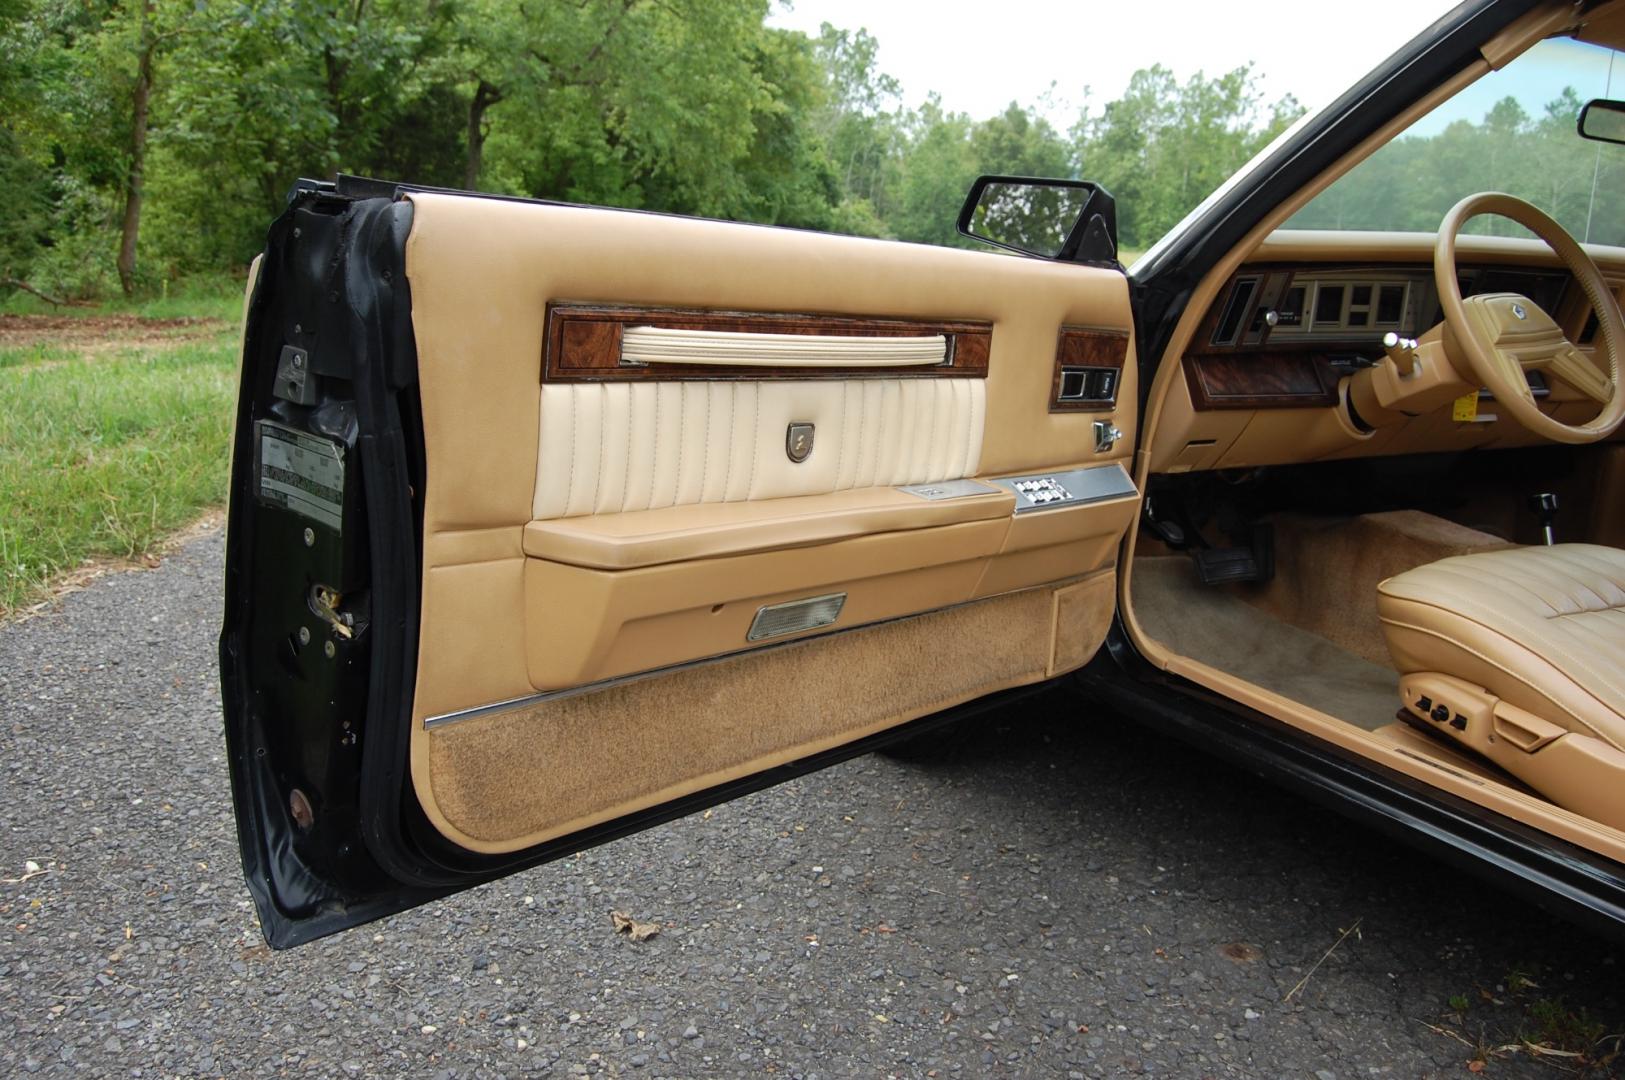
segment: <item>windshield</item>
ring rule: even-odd
[[[1285,224],[1284,228],[1435,232],[1447,211],[1464,196],[1481,191],[1501,191],[1518,196],[1553,216],[1577,240],[1625,246],[1625,147],[1583,140],[1576,132],[1577,117],[1586,100],[1613,96],[1617,53],[1610,49],[1565,39],[1541,43],[1440,105],[1316,197]],[[1472,219],[1463,232],[1499,235],[1529,235],[1505,218],[1489,216]],[[1618,73],[1625,83],[1625,65]]]

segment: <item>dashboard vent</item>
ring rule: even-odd
[[[1213,345],[1229,345],[1235,342],[1244,319],[1250,308],[1258,286],[1259,279],[1255,277],[1237,279],[1212,340]]]

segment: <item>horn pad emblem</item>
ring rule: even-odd
[[[803,463],[812,453],[815,433],[815,424],[808,422],[794,422],[788,425],[786,437],[786,454],[792,463]]]

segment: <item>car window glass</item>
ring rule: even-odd
[[[1587,101],[1625,91],[1625,65],[1611,49],[1566,39],[1542,42],[1497,72],[1492,72],[1440,105],[1323,192],[1285,223],[1287,229],[1434,231],[1450,207],[1466,195],[1481,191],[1503,191],[1525,199],[1555,217],[1577,240],[1625,246],[1625,148],[1584,140],[1576,133],[1577,116]],[[1474,218],[1464,232],[1527,236],[1520,227],[1501,217]]]

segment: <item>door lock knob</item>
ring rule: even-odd
[[[1117,440],[1123,437],[1122,431],[1113,423],[1107,420],[1096,420],[1093,425],[1095,438],[1095,453],[1102,453],[1109,452]]]

